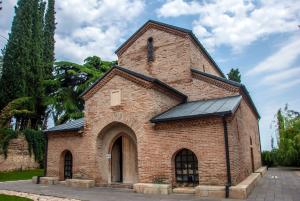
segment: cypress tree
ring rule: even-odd
[[[56,25],[55,20],[55,0],[48,0],[48,5],[47,10],[45,16],[44,35],[44,53],[43,57],[44,57],[45,78],[48,79],[52,77],[52,74],[55,57],[54,53],[54,49],[55,41],[54,37]]]
[[[43,55],[44,45],[43,47],[44,34],[43,30],[45,3],[40,0],[33,0],[33,13],[32,36],[32,45],[30,46],[32,63],[30,67],[26,77],[27,81],[28,96],[33,97],[36,111],[36,118],[31,118],[32,127],[37,129],[37,125],[41,123],[41,119],[43,115],[45,109],[42,104],[42,100],[44,95],[44,91],[43,87],[42,82],[44,78],[44,69]]]
[[[1,55],[0,57],[0,80],[2,76],[2,74],[3,60],[3,59]]]
[[[11,31],[9,35],[9,39],[6,46],[5,46],[3,58],[3,69],[2,76],[0,82],[0,110],[5,106],[11,101],[19,97],[26,96],[26,72],[29,68],[31,64],[32,59],[30,50],[27,48],[31,46],[32,38],[32,34],[33,18],[32,14],[33,8],[30,0],[19,0],[15,9],[15,16],[13,20]]]

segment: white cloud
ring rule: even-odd
[[[282,33],[291,32],[297,30],[300,17],[300,4],[292,0],[264,0],[259,2],[252,0],[225,0],[205,1],[201,4],[199,1],[169,0],[156,11],[159,17],[176,17],[184,15],[197,15],[200,17],[193,22],[193,30],[200,39],[210,49],[222,45],[227,45],[233,48],[234,52],[238,52],[260,38],[269,36],[274,33]]]
[[[5,0],[7,1],[2,1],[2,9],[0,12],[0,33],[1,37],[0,38],[0,48],[4,47],[5,43],[6,44],[8,36],[8,34],[10,30],[11,23],[14,15],[14,7],[17,2],[17,0]]]
[[[291,40],[286,42],[280,49],[270,56],[265,59],[253,68],[247,72],[247,75],[252,75],[265,72],[282,70],[291,67],[300,55],[300,37],[296,36]]]
[[[300,79],[296,79],[294,80],[288,81],[284,83],[282,83],[276,86],[275,89],[278,90],[284,90],[295,86],[299,86],[300,82]]]
[[[281,72],[276,73],[268,75],[264,77],[261,83],[263,84],[270,85],[280,85],[284,84],[281,82],[292,79],[293,78],[299,78],[300,72],[300,67],[295,67],[297,68],[293,68],[285,70]]]
[[[105,59],[116,59],[114,51],[119,43],[127,33],[135,19],[143,12],[145,5],[144,0],[69,0],[56,1],[56,19],[57,25],[55,38],[56,40],[55,48],[56,58],[59,60],[63,59],[75,62],[81,62],[88,56],[97,55]],[[18,0],[8,0],[3,2],[3,9],[0,13],[0,34],[7,36],[7,33],[10,31],[12,19],[14,15],[14,7],[17,1]],[[2,39],[0,41],[0,46],[3,47],[6,41]]]
[[[56,52],[57,58],[67,59],[72,61],[81,62],[88,56],[95,55],[101,56],[102,58],[111,60],[116,58],[114,51],[117,47],[117,45],[121,39],[126,33],[129,28],[130,23],[138,16],[141,14],[144,8],[144,1],[142,0],[92,0],[85,0],[84,3],[80,0],[64,0],[62,1],[57,1],[56,10],[56,20],[58,24],[56,32]]]

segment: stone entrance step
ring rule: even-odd
[[[109,186],[107,187],[116,188],[120,188],[133,189],[133,184],[121,183],[112,183],[107,185]]]
[[[173,193],[178,194],[195,194],[195,188],[191,187],[177,187],[179,188],[174,188],[173,191]]]

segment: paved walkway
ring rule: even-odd
[[[6,182],[0,183],[0,189],[5,190],[19,191],[36,194],[66,198],[95,201],[171,201],[180,200],[184,201],[188,200],[193,201],[193,200],[210,201],[229,201],[232,199],[210,199],[200,198],[193,195],[179,195],[175,194],[167,195],[147,195],[134,193],[131,190],[121,189],[101,188],[97,187],[89,189],[72,188],[61,185],[46,186],[33,184],[29,181],[18,181],[14,182]],[[246,201],[300,201],[300,169],[290,169],[286,168],[282,169],[273,168],[268,171],[267,175],[263,178],[250,196]]]

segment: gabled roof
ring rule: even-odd
[[[150,77],[136,72],[130,70],[119,66],[115,65],[107,72],[101,77],[99,78],[89,87],[80,95],[81,97],[85,95],[87,93],[94,87],[102,80],[108,75],[115,69],[116,69],[143,80],[156,84],[161,87],[167,90],[183,99],[183,103],[184,102],[187,100],[187,96],[174,88],[155,78]]]
[[[194,68],[191,68],[192,72],[208,77],[212,79],[214,79],[228,84],[239,88],[242,90],[249,102],[254,112],[257,116],[259,119],[260,117],[260,116],[256,107],[245,85],[242,84],[231,80],[229,80],[225,78],[219,77],[211,74],[205,73]]]
[[[229,115],[234,113],[238,107],[242,98],[239,94],[238,96],[234,96],[222,98],[196,101],[184,103],[174,107],[167,111],[163,113],[158,115],[151,119],[151,123],[156,123],[176,120],[189,119],[211,116],[220,116]]]
[[[76,131],[81,130],[84,126],[84,118],[79,118],[81,119],[74,120],[57,126],[47,129],[42,132],[46,133],[55,132],[59,132]]]
[[[191,30],[175,26],[160,22],[152,20],[149,20],[140,28],[128,39],[115,51],[116,54],[125,47],[128,42],[134,39],[135,39],[136,35],[146,27],[150,25],[156,25],[179,31],[180,32],[184,33],[189,35],[198,47],[202,50],[205,55],[223,77],[225,77],[224,73],[222,71],[219,66],[218,66],[214,60],[210,55]]]

